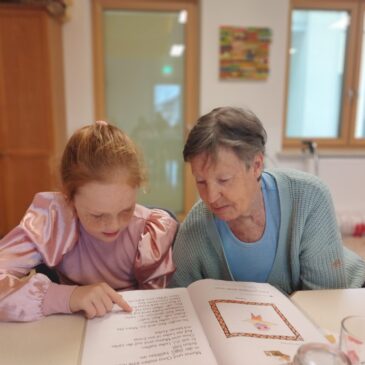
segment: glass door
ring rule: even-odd
[[[196,34],[192,38],[192,28],[195,28],[195,9],[190,3],[169,1],[165,3],[150,1],[108,1],[96,0],[94,4],[94,22],[97,41],[95,57],[97,71],[97,118],[103,118],[120,127],[132,138],[142,150],[148,171],[149,183],[146,190],[140,193],[139,202],[144,205],[165,207],[183,216],[193,203],[196,195],[191,190],[192,182],[182,158],[182,153],[186,132],[190,125],[196,118],[197,101],[195,71],[197,65],[195,52]]]

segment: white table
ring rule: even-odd
[[[365,288],[359,289],[341,289],[306,291],[299,291],[293,294],[291,298],[294,303],[315,323],[320,327],[334,333],[339,333],[341,320],[346,316],[358,314],[359,315],[365,315]]]
[[[0,365],[76,365],[78,364],[86,320],[81,315],[53,315],[42,320],[34,322],[22,323],[8,323],[0,322]]]
[[[39,321],[27,323],[0,323],[0,365],[78,365],[86,321],[81,315],[54,315]],[[329,290],[301,291],[293,294],[292,299],[312,321],[321,327],[335,333],[339,331],[341,319],[349,314],[365,314],[365,289],[346,289],[344,290]]]

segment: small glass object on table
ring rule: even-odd
[[[350,360],[350,365],[365,365],[365,316],[359,315],[353,315],[344,318],[341,323],[340,340],[340,348],[347,356]]]
[[[344,353],[338,348],[332,345],[323,343],[308,343],[301,346],[298,350],[293,360],[292,365],[351,365],[350,361]]]

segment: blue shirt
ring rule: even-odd
[[[260,240],[252,243],[248,243],[238,240],[231,231],[227,223],[215,217],[215,221],[223,246],[228,265],[235,280],[240,281],[266,282],[272,268],[276,252],[280,222],[280,203],[276,183],[272,176],[266,173],[262,173],[262,189],[266,214],[266,223],[264,232]]]

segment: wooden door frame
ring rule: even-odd
[[[96,120],[106,118],[105,101],[104,58],[104,50],[102,32],[103,27],[102,20],[102,12],[107,9],[150,10],[170,11],[187,10],[188,14],[188,25],[186,28],[186,43],[185,64],[184,75],[185,73],[184,104],[184,115],[185,119],[184,134],[185,139],[196,120],[198,116],[198,92],[199,88],[198,53],[199,38],[198,17],[198,0],[93,0],[92,7],[93,37],[94,82],[94,92],[95,114]],[[183,205],[183,213],[178,215],[178,219],[182,220],[193,205],[197,198],[195,183],[188,164],[184,164],[184,173],[183,192],[184,196]]]

